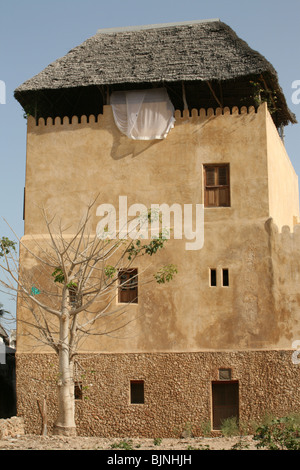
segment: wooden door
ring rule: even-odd
[[[223,421],[228,418],[235,417],[238,419],[239,415],[239,391],[238,382],[225,381],[223,382],[213,382],[212,385],[213,424],[213,430],[220,430],[222,425]]]

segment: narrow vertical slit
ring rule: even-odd
[[[228,287],[229,285],[229,270],[227,269],[223,269],[222,272],[222,284],[224,287]]]
[[[210,286],[215,287],[213,286],[217,286],[217,276],[216,269],[210,269]]]

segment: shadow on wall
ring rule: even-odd
[[[115,160],[119,160],[130,156],[134,158],[138,156],[144,152],[148,150],[153,146],[160,142],[159,140],[145,141],[129,140],[127,136],[123,135],[118,131],[116,131],[113,141],[113,145],[111,151],[111,157]]]

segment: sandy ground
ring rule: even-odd
[[[112,450],[116,451],[123,450],[149,450],[154,452],[168,450],[233,450],[256,450],[256,442],[252,440],[252,436],[224,438],[226,437],[206,438],[163,439],[157,443],[152,439],[132,438],[124,439],[89,437],[76,437],[72,438],[56,436],[49,436],[23,435],[23,436],[3,438],[0,442],[0,450]]]

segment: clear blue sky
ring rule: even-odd
[[[38,73],[50,63],[65,54],[72,48],[78,45],[102,28],[219,18],[226,23],[253,48],[263,54],[275,67],[289,106],[300,122],[300,105],[292,104],[292,82],[300,79],[300,0],[152,0],[24,0],[0,0],[0,79],[6,83],[6,104],[0,104],[0,151],[1,165],[0,216],[8,220],[20,237],[23,233],[23,191],[25,180],[26,136],[26,121],[23,117],[23,110],[13,96],[14,89],[26,80]],[[300,138],[300,123],[285,128],[287,150],[296,171],[300,176],[299,142]],[[0,236],[12,236],[4,222],[0,218]],[[14,305],[0,294],[0,302],[13,311]]]

